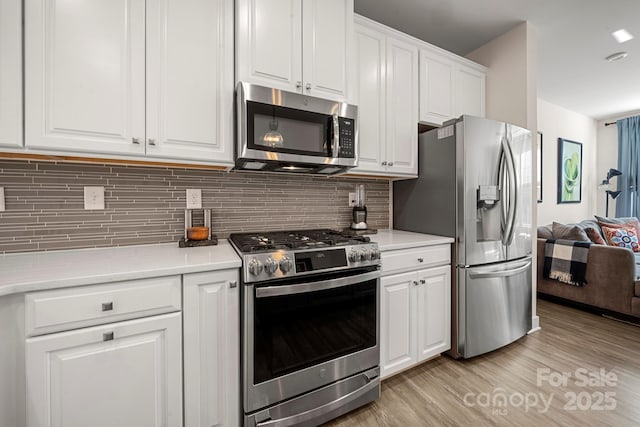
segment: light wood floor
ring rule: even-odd
[[[382,397],[377,401],[327,424],[327,426],[544,426],[640,426],[640,327],[623,323],[539,299],[537,309],[542,329],[505,348],[470,360],[454,361],[445,355],[382,382]],[[618,377],[615,386],[582,386],[580,373],[599,375],[601,368]],[[564,372],[572,374],[564,386],[551,384],[540,371],[542,384],[538,385],[538,370],[544,370],[554,377]],[[482,399],[491,398],[501,393],[511,400],[501,407]],[[531,404],[527,411],[522,403],[522,398],[528,398]],[[551,402],[547,412],[541,399]]]

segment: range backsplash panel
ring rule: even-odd
[[[202,208],[212,208],[212,229],[219,238],[226,238],[231,232],[313,228],[343,228],[351,224],[351,209],[347,206],[349,194],[359,182],[365,184],[369,227],[374,228],[389,228],[389,182],[385,180],[230,172],[191,169],[49,162],[0,160],[0,186],[5,188],[6,212],[0,212],[0,253],[114,246],[170,242],[177,242],[183,234],[186,188],[202,189]],[[84,186],[105,186],[105,210],[84,210]]]

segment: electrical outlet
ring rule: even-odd
[[[186,189],[186,209],[198,209],[202,208],[202,200],[201,189]]]
[[[0,187],[0,212],[4,212],[6,210],[5,203],[5,196],[4,187]]]
[[[354,192],[349,192],[349,202],[348,206],[350,207],[354,207],[356,204],[356,193]]]
[[[104,187],[100,186],[101,187],[84,187],[84,206],[85,210],[101,210],[105,209],[104,192]]]

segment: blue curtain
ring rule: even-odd
[[[616,122],[618,133],[618,170],[622,171],[622,176],[618,176],[618,189],[621,193],[616,200],[616,216],[621,217],[638,216],[640,213],[640,198],[638,192],[638,188],[640,173],[640,115],[619,120]]]

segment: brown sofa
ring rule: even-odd
[[[640,254],[635,253],[628,249],[611,246],[592,244],[589,250],[586,273],[587,284],[583,288],[562,283],[556,280],[544,279],[543,272],[545,244],[547,236],[539,230],[537,242],[537,292],[543,296],[550,296],[574,302],[595,308],[640,318],[640,278],[638,274],[640,267]]]

